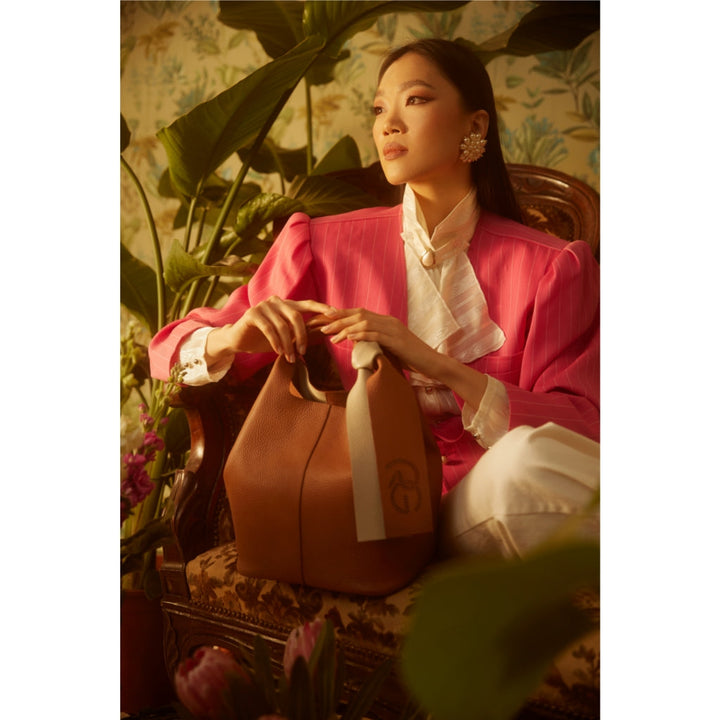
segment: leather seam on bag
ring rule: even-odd
[[[304,569],[303,525],[302,518],[302,514],[304,487],[309,466],[328,422],[332,405],[327,405],[325,418],[313,446],[309,452],[305,466],[303,470],[300,488],[300,499],[298,505],[298,514],[299,544],[300,550],[299,554],[300,566],[300,577],[304,586],[306,583]]]

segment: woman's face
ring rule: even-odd
[[[461,140],[472,130],[480,131],[484,137],[487,131],[488,115],[484,110],[469,112],[465,109],[458,89],[440,72],[432,61],[417,53],[409,52],[390,65],[380,81],[374,103],[375,120],[373,128],[373,137],[385,175],[391,184],[409,183],[413,189],[455,187],[460,183],[466,187],[470,185],[470,166],[461,161],[459,147]]]

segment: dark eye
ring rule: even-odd
[[[409,105],[422,104],[428,102],[428,99],[424,97],[418,96],[410,96],[407,100],[407,104]]]
[[[372,114],[376,116],[381,114],[384,110],[381,106],[373,106],[372,109]]]

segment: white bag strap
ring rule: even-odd
[[[367,382],[375,368],[377,356],[382,355],[382,350],[378,343],[362,341],[355,344],[352,354],[352,365],[357,371],[357,379],[348,395],[346,405],[346,421],[352,476],[354,504],[357,538],[359,542],[386,539],[386,534],[377,462],[367,390]]]
[[[382,355],[382,349],[377,342],[360,341],[355,344],[352,354],[352,365],[357,371],[357,378],[346,399],[346,422],[352,477],[354,505],[357,538],[359,542],[386,539],[386,534],[377,462],[367,390],[367,381],[375,369],[377,356]],[[306,367],[301,363],[296,367],[295,384],[302,397],[319,402],[326,402],[326,394],[312,386]]]

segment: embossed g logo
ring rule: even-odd
[[[390,499],[395,510],[400,513],[406,514],[420,510],[422,500],[417,468],[409,461],[402,459],[397,459],[387,464],[386,469],[389,476]]]

